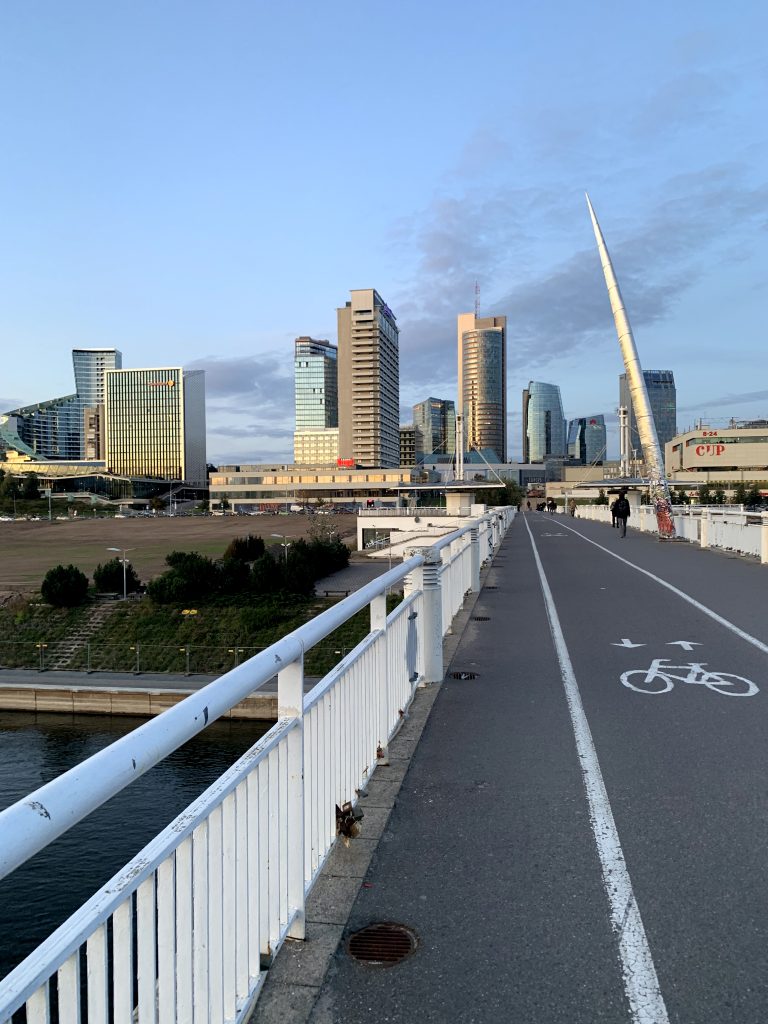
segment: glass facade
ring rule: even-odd
[[[676,413],[676,390],[673,371],[643,371],[647,391],[660,446],[663,452],[666,444],[677,434]],[[619,380],[619,404],[628,408],[630,455],[635,452],[643,454],[635,415],[631,400],[626,374],[621,374]]]
[[[567,453],[570,458],[585,465],[600,465],[606,458],[606,451],[607,437],[604,416],[600,414],[571,420],[568,427],[567,448]]]
[[[294,436],[294,462],[298,465],[331,464],[336,465],[339,456],[338,433],[338,428],[329,428],[325,429],[295,431]]]
[[[295,427],[296,431],[309,430],[319,430],[338,427],[337,347],[326,341],[320,341],[307,337],[300,337],[295,340],[294,364],[295,374]]]
[[[78,395],[71,395],[10,411],[4,417],[4,435],[6,447],[13,447],[12,436],[17,436],[21,444],[21,450],[38,458],[77,460],[81,458],[82,426],[82,407]]]
[[[180,367],[121,370],[108,371],[105,410],[106,432],[106,463],[108,471],[119,475],[177,480],[194,479],[187,476],[185,441],[184,374]]]
[[[415,456],[418,464],[433,455],[446,455],[454,457],[456,449],[456,414],[454,402],[449,400],[442,400],[431,397],[413,406],[413,415],[415,434]]]
[[[559,386],[543,382],[532,381],[523,393],[523,462],[539,462],[549,455],[561,457],[566,455],[566,428]]]
[[[74,349],[72,353],[76,392],[81,405],[82,433],[80,457],[91,460],[104,458],[104,436],[103,407],[105,399],[105,377],[107,370],[122,369],[122,352],[113,348],[97,349]]]
[[[497,455],[496,461],[506,462],[506,317],[475,321],[476,329],[463,332],[461,338],[461,378],[460,382],[464,430],[467,449],[490,450]],[[484,326],[489,322],[494,326]]]

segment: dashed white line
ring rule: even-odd
[[[538,571],[551,632],[560,667],[588,802],[590,817],[609,903],[611,922],[617,938],[624,985],[634,1024],[668,1024],[669,1020],[640,913],[634,894],[586,715],[582,703],[579,689],[554,602],[530,527],[525,519]]]

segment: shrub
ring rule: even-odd
[[[94,584],[98,592],[107,593],[122,593],[124,584],[122,560],[116,557],[103,564],[99,564],[94,572]],[[128,563],[125,568],[125,587],[127,594],[137,591],[141,584],[133,566]]]
[[[88,579],[78,568],[71,564],[67,566],[58,565],[47,572],[41,587],[41,595],[46,602],[57,607],[73,607],[83,603],[86,597],[88,588]]]
[[[253,562],[262,556],[265,551],[265,545],[263,539],[258,536],[249,534],[248,536],[235,538],[229,544],[224,553],[224,559],[236,559],[242,562],[248,563]]]

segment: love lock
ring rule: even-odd
[[[345,802],[340,809],[336,804],[336,827],[337,835],[344,837],[346,841],[359,835],[361,830],[359,823],[364,816],[363,812],[359,807],[353,807],[351,802]]]

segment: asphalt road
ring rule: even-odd
[[[314,1024],[388,1022],[632,1024],[764,1024],[768,1013],[768,566],[630,532],[624,541],[610,526],[543,514],[519,515],[498,554],[473,615],[490,618],[469,623],[451,668],[477,673],[475,680],[449,680],[443,685],[348,925],[347,934],[375,920],[403,922],[419,936],[417,953],[392,969],[364,967],[339,947],[312,1017]]]

